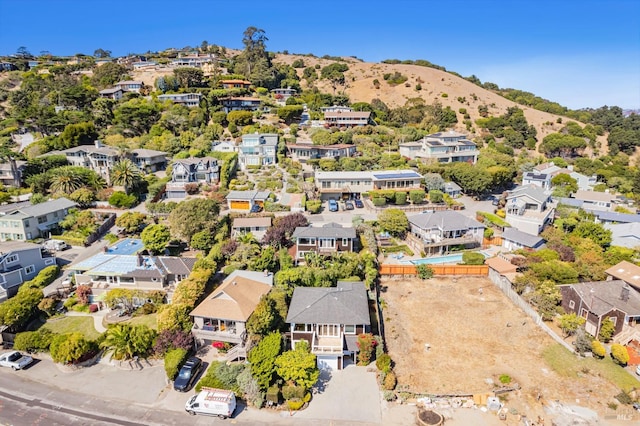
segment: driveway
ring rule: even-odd
[[[357,422],[367,424],[382,424],[381,407],[381,399],[375,373],[367,371],[367,367],[349,365],[345,369],[331,372],[329,377],[327,372],[322,372],[317,392],[310,403],[308,408],[295,414],[294,418],[307,419],[321,419],[335,421],[342,421]]]

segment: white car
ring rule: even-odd
[[[17,351],[12,351],[0,355],[0,366],[6,367],[10,367],[14,370],[20,370],[31,364],[33,362],[33,358],[28,355],[24,355]]]

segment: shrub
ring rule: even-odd
[[[605,342],[605,343],[610,341],[615,331],[615,325],[610,318],[607,318],[602,322],[598,337],[599,340]]]
[[[188,353],[187,351],[181,348],[177,348],[169,351],[165,354],[164,359],[164,365],[166,374],[169,380],[174,380],[178,373],[180,369],[187,359]]]
[[[391,357],[387,354],[382,354],[381,356],[377,357],[376,362],[376,367],[381,371],[385,372],[385,373],[390,371],[391,367]]]
[[[463,264],[468,265],[480,265],[484,264],[485,260],[485,256],[480,253],[472,252],[464,252],[462,258]]]
[[[65,364],[78,362],[92,352],[96,350],[96,346],[94,342],[89,341],[79,332],[67,333],[69,334],[58,335],[53,338],[50,345],[50,352],[53,362]]]
[[[289,410],[294,411],[300,410],[299,409],[303,406],[305,402],[302,400],[288,400],[287,403]]]
[[[602,343],[597,340],[593,340],[591,343],[591,350],[594,356],[595,356],[601,359],[606,355],[606,350]]]
[[[266,400],[274,404],[278,404],[280,400],[280,390],[278,386],[272,386],[267,389],[266,396]]]
[[[395,195],[395,204],[398,205],[402,205],[406,204],[407,196],[408,195],[404,192],[396,192]]]
[[[506,374],[501,374],[499,378],[500,383],[504,384],[508,384],[511,383],[512,380],[510,376]]]
[[[409,193],[409,197],[412,203],[415,204],[420,204],[424,202],[426,194],[424,190],[411,190]]]
[[[23,332],[17,334],[14,340],[14,349],[24,351],[48,351],[54,335],[50,330],[42,328],[36,331]]]
[[[315,214],[319,213],[322,207],[322,201],[320,200],[308,200],[306,203],[306,209],[309,213],[314,214]]]
[[[622,345],[618,344],[611,344],[611,356],[615,362],[623,366],[627,365],[630,358],[626,347]]]
[[[493,237],[495,231],[491,228],[485,228],[484,233],[484,238],[485,238],[489,239]]]
[[[283,397],[287,400],[297,399],[301,399],[305,396],[306,389],[302,386],[289,385],[282,388],[282,393]]]
[[[374,197],[372,200],[373,205],[377,207],[381,207],[385,205],[386,205],[386,198],[382,197]]]
[[[153,349],[157,355],[163,355],[169,351],[174,349],[181,348],[187,351],[191,350],[193,347],[193,335],[189,332],[179,329],[169,329],[160,331],[154,342]]]
[[[135,195],[128,195],[121,191],[116,191],[110,196],[108,200],[109,204],[115,207],[120,208],[130,208],[136,203],[137,199]]]
[[[420,264],[415,268],[417,269],[418,277],[421,279],[425,280],[430,278],[434,276],[434,271],[429,265],[425,264]]]
[[[87,305],[89,301],[89,294],[90,296],[92,290],[90,289],[92,288],[87,285],[79,285],[76,290],[76,294],[78,301],[78,303],[83,305]]]
[[[395,400],[396,398],[396,396],[394,392],[389,390],[385,390],[383,393],[383,397],[385,400],[386,401],[391,402]]]
[[[377,342],[374,337],[371,333],[363,333],[358,336],[357,341],[357,345],[359,349],[358,358],[358,365],[368,365],[372,360],[375,349]]]
[[[391,370],[385,375],[383,383],[383,389],[386,390],[390,391],[394,390],[397,384],[397,379],[395,373]]]

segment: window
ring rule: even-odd
[[[24,268],[25,274],[29,275],[35,273],[35,267],[34,265],[30,265]]]
[[[349,240],[347,238],[343,238],[342,240],[342,244],[343,246],[347,246],[349,244]]]
[[[295,324],[294,327],[294,331],[305,332],[311,332],[312,330],[312,325],[310,324]]]
[[[44,265],[51,265],[55,264],[55,259],[51,259],[53,258],[49,259],[45,259],[44,263],[46,264]]]
[[[6,263],[8,264],[13,263],[19,261],[19,257],[17,254],[13,254],[13,255],[7,257],[6,259]]]
[[[322,324],[318,326],[318,336],[338,337],[340,334],[340,328],[338,325],[334,324]]]
[[[38,223],[41,224],[46,222],[47,220],[46,214],[45,216],[39,216],[37,219]]]
[[[584,318],[587,318],[588,314],[587,310],[586,309],[582,309],[581,312],[580,316]]]
[[[345,334],[355,334],[355,325],[346,325],[345,324],[344,329]]]
[[[335,246],[335,240],[333,239],[320,239],[319,242],[320,243],[319,246],[321,248],[334,248]]]
[[[572,309],[576,308],[575,307],[575,302],[572,300],[570,300],[569,304],[569,308]]]

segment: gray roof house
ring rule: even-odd
[[[129,155],[133,163],[141,170],[147,172],[153,172],[165,169],[167,164],[166,152],[148,149],[141,149],[133,149]]]
[[[462,194],[462,189],[459,185],[454,182],[446,182],[444,185],[443,192],[453,198],[457,198],[461,196]]]
[[[562,297],[562,306],[566,313],[573,313],[586,319],[585,330],[593,336],[597,336],[600,331],[603,321],[610,317],[615,326],[614,341],[621,342],[616,336],[622,333],[629,339],[640,336],[640,293],[622,280],[610,280],[598,282],[587,282],[574,284],[560,285]],[[629,340],[620,343],[626,344]]]
[[[35,244],[17,241],[12,241],[8,242],[4,242],[0,248],[0,303],[16,294],[19,288],[23,283],[36,277],[39,272],[46,267],[56,265],[56,258],[50,254],[39,245]]]
[[[297,227],[291,237],[296,241],[296,253],[294,258],[297,262],[303,260],[306,253],[313,252],[320,254],[327,255],[340,252],[353,252],[356,238],[356,230],[352,227],[345,227],[336,223],[329,223],[319,227],[310,226],[306,227]]]
[[[607,211],[603,211],[586,209],[587,212],[595,216],[595,223],[610,224],[640,223],[640,214],[629,214]]]
[[[243,191],[237,191],[230,191],[226,197],[228,204],[228,208],[234,210],[239,210],[250,211],[253,206],[256,205],[263,207],[265,202],[269,197],[271,191],[261,191],[257,190]]]
[[[356,362],[355,356],[358,351],[357,338],[359,334],[369,332],[370,326],[370,321],[367,292],[363,282],[353,282],[339,281],[336,287],[295,287],[287,315],[286,322],[291,326],[288,334],[293,346],[299,341],[304,340],[308,342],[312,353],[316,355],[318,367],[322,369],[342,369],[347,362]]]
[[[408,217],[410,228],[410,234],[406,237],[412,247],[420,251],[424,251],[428,254],[442,254],[449,250],[449,246],[463,245],[471,247],[481,245],[483,240],[485,225],[473,219],[454,211],[436,211],[438,212],[423,213]]]
[[[167,183],[165,194],[167,198],[185,198],[187,195],[187,184],[191,183],[200,184],[217,184],[219,181],[219,173],[220,167],[217,159],[210,157],[204,157],[202,158],[190,158],[174,160],[172,172],[171,182]]]
[[[57,199],[34,205],[24,206],[11,210],[0,213],[0,241],[15,240],[29,240],[48,235],[48,231],[57,228],[59,222],[67,216],[69,209],[74,208],[77,204],[63,197]]]
[[[545,240],[539,237],[520,231],[517,228],[509,227],[502,232],[502,247],[510,251],[521,249],[538,250],[545,246]]]
[[[612,240],[611,245],[625,247],[633,249],[640,248],[640,223],[605,224],[604,227],[612,232]]]
[[[521,187],[511,192],[507,195],[505,208],[506,212],[505,220],[513,227],[518,229],[523,232],[533,235],[539,235],[546,224],[552,223],[555,210],[555,204],[548,193],[544,190],[532,185]]]

